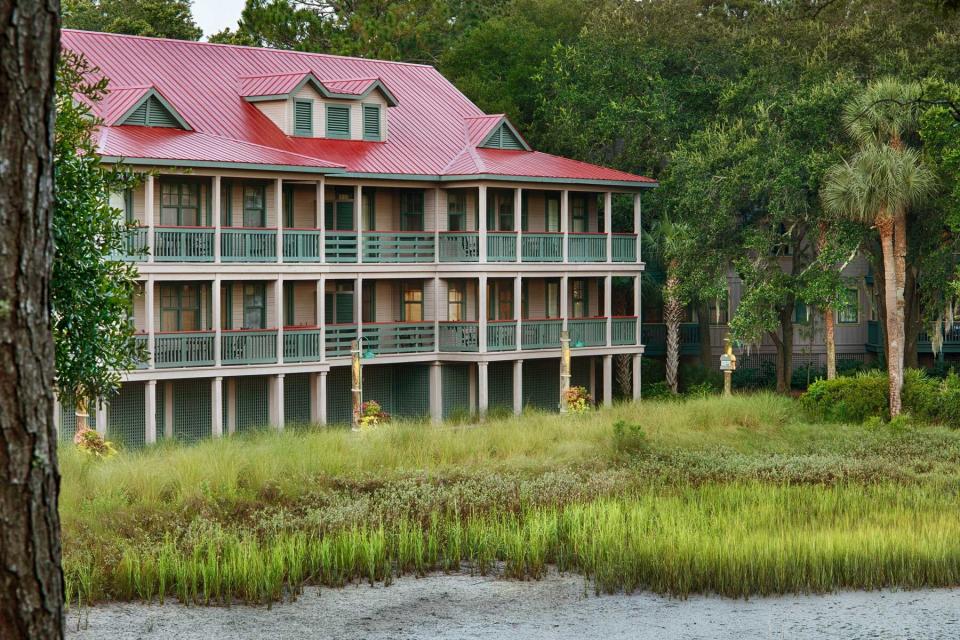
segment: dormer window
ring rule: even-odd
[[[108,112],[104,119],[109,125],[124,125],[175,128],[190,131],[190,127],[169,101],[164,98],[157,89],[151,86],[140,87],[121,87],[113,88],[108,95]]]
[[[313,100],[305,99],[294,99],[294,135],[298,136],[313,137]]]
[[[351,137],[350,128],[350,107],[347,105],[326,104],[326,136],[329,138],[337,138],[348,139]]]
[[[363,139],[369,141],[381,141],[381,109],[380,105],[374,104],[362,104],[363,114]]]

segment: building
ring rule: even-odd
[[[642,191],[656,185],[651,179],[534,151],[505,116],[484,114],[432,67],[345,57],[65,30],[62,45],[85,55],[110,81],[110,94],[94,108],[104,122],[97,141],[102,159],[149,171],[142,187],[117,196],[117,203],[139,226],[128,239],[131,251],[143,249],[133,322],[150,356],[96,412],[97,429],[132,446],[165,438],[192,440],[270,425],[350,421],[349,346],[359,337],[365,355],[364,398],[378,400],[391,414],[434,418],[498,408],[516,412],[526,405],[557,409],[560,330],[569,329],[574,347],[573,383],[589,386],[606,403],[614,396],[613,356],[632,358],[633,381],[639,380],[641,258],[638,237]],[[618,316],[613,309],[613,278],[632,287]],[[73,410],[61,407],[61,434],[70,434]],[[615,227],[614,206],[625,214],[623,228]]]

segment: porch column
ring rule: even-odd
[[[608,191],[604,193],[604,230],[606,235],[605,239],[606,243],[606,262],[613,262],[612,247],[612,192]]]
[[[568,327],[569,306],[568,299],[568,276],[565,272],[561,277],[560,282],[560,316],[562,320],[562,330],[566,331]]]
[[[283,290],[284,288],[284,277],[281,273],[276,279],[274,288],[275,300],[275,315],[277,331],[276,344],[276,356],[278,364],[283,364],[284,348],[284,324],[285,320],[284,315],[285,311]]]
[[[278,263],[283,263],[283,231],[284,227],[283,196],[283,182],[282,178],[276,178],[275,183],[275,201],[274,206],[276,213],[276,247],[275,249]]]
[[[513,411],[515,415],[520,415],[523,410],[523,360],[518,359],[513,362]]]
[[[107,404],[101,397],[94,400],[94,406],[96,407],[95,420],[95,429],[100,435],[105,437],[107,432]]]
[[[321,425],[325,425],[327,421],[326,404],[327,406],[326,397],[327,371],[322,371],[311,375],[310,382],[311,423]]]
[[[151,369],[155,368],[155,325],[154,282],[154,277],[152,274],[147,276],[145,284],[145,304],[148,358],[148,367]]]
[[[604,406],[608,406],[612,405],[613,389],[613,358],[612,354],[603,355],[603,402]]]
[[[440,259],[439,253],[440,249],[440,236],[441,226],[445,231],[446,225],[442,222],[441,207],[441,188],[434,188],[434,246],[433,252],[434,254],[434,263],[439,265]]]
[[[518,187],[514,189],[514,228],[517,233],[516,238],[516,262],[522,262],[522,227],[521,223],[522,217],[522,188]]]
[[[215,275],[212,285],[211,298],[212,299],[211,310],[212,317],[210,320],[214,330],[214,358],[216,368],[222,365],[222,299],[221,293],[222,283],[220,275]]]
[[[319,262],[323,264],[326,260],[325,253],[325,182],[322,177],[316,184],[315,227],[319,232],[318,246],[319,250]]]
[[[636,318],[636,329],[635,344],[639,345],[642,344],[642,327],[641,306],[642,302],[641,277],[639,274],[634,277],[634,315]]]
[[[357,327],[357,339],[359,344],[362,334],[362,300],[363,280],[362,276],[355,279],[354,290],[354,322]],[[360,343],[361,353],[363,350],[363,345]]]
[[[212,423],[212,436],[215,438],[222,438],[224,421],[223,418],[223,378],[218,376],[212,379],[212,405],[211,409]]]
[[[284,427],[284,380],[285,374],[280,373],[273,376],[271,382],[271,393],[270,404],[271,422],[277,430],[283,431]]]
[[[487,276],[484,272],[479,275],[478,294],[478,351],[481,353],[487,352]]]
[[[363,263],[364,243],[362,213],[362,186],[358,184],[355,188],[354,199],[354,227],[357,233],[357,263]],[[357,316],[358,321],[359,323],[359,316]]]
[[[320,330],[320,361],[326,361],[325,341],[326,342],[325,298],[326,276],[321,274],[319,279],[316,283],[315,303],[316,313],[316,325]]]
[[[522,306],[521,302],[522,294],[522,275],[519,271],[514,278],[514,303],[516,326],[515,348],[519,351],[522,346],[522,331],[521,327],[522,321]]]
[[[604,308],[603,312],[606,319],[606,344],[608,347],[612,346],[612,276],[608,274],[604,278]]]
[[[632,359],[632,382],[633,400],[641,400],[641,354],[635,354]]]
[[[561,191],[560,214],[560,230],[562,234],[561,260],[565,263],[568,261],[568,251],[569,215],[569,191],[565,189]]]
[[[152,444],[156,442],[157,432],[156,410],[157,402],[157,381],[153,379],[146,382],[145,389],[145,444]]]
[[[478,382],[478,412],[481,418],[485,418],[488,410],[488,362],[477,362]]]
[[[438,360],[431,364],[430,370],[429,391],[429,402],[431,421],[434,423],[441,423],[443,418],[442,397],[442,365]]]
[[[636,249],[637,262],[642,262],[641,251],[642,247],[641,236],[641,195],[639,192],[634,194],[634,200],[633,204],[634,214],[634,232],[636,235],[637,251]]]
[[[211,214],[213,219],[214,231],[214,262],[219,264],[221,261],[221,236],[222,232],[221,227],[221,176],[215,175],[212,179],[211,192],[211,199],[212,207]]]
[[[482,264],[487,262],[487,189],[486,185],[482,184],[478,186],[478,221],[478,234],[479,262]]]
[[[149,251],[147,261],[151,263],[155,261],[155,220],[154,203],[155,194],[154,190],[155,184],[155,180],[153,174],[147,174],[145,184],[145,217],[147,229],[147,244]]]

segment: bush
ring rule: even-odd
[[[641,390],[645,393],[650,385],[665,381],[665,363],[659,359],[645,357],[641,359]]]
[[[750,390],[765,389],[774,389],[776,386],[776,368],[774,363],[769,361],[763,361],[759,368],[739,368],[733,372],[732,381],[733,388]]]
[[[903,408],[910,411],[914,417],[922,421],[932,422],[937,420],[939,412],[940,396],[940,381],[929,377],[921,370],[910,369],[905,371],[904,378],[904,383],[901,396]]]
[[[643,387],[642,396],[645,399],[664,399],[673,398],[674,396],[668,384],[664,381],[659,381]]]
[[[816,380],[822,378],[826,378],[826,372],[825,368],[818,367],[811,364],[807,364],[793,370],[791,378],[791,387],[797,389],[805,389]]]
[[[946,424],[956,428],[960,427],[960,375],[951,371],[942,382],[940,388],[939,419]]]
[[[723,385],[723,379],[721,373],[700,364],[685,364],[680,366],[679,375],[680,389],[684,392],[689,392],[694,389],[696,389],[702,392],[705,387],[709,387],[714,391],[718,391],[722,389]]]
[[[839,377],[832,380],[819,380],[810,385],[808,390],[801,398],[801,404],[810,413],[824,420],[840,422],[864,422],[868,417],[879,416],[885,419],[889,417],[888,405],[887,376],[877,372],[869,372],[850,377]]]
[[[629,456],[638,456],[647,454],[650,450],[650,443],[642,427],[637,424],[628,423],[623,420],[618,420],[614,425],[614,439],[613,437],[614,448],[617,453]]]

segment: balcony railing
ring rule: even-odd
[[[252,228],[231,228],[222,228],[221,235],[221,260],[228,262],[271,262],[276,261],[276,229]]]
[[[440,262],[477,262],[479,258],[479,234],[475,232],[440,232],[439,237],[438,255]]]
[[[363,323],[362,328],[362,333],[364,340],[364,348],[372,350],[376,354],[394,354],[428,352],[434,350],[435,338],[434,322],[430,321],[413,323]]]
[[[568,235],[568,261],[573,262],[606,262],[606,234],[600,233],[572,233]]]
[[[147,229],[144,227],[134,227],[125,230],[121,249],[122,250],[111,256],[115,260],[119,260],[132,262],[143,261],[147,259],[148,239]]]
[[[272,329],[264,330],[255,330],[242,329],[238,330],[224,330],[221,337],[221,355],[223,364],[252,364],[275,363],[277,359],[277,331]]]
[[[555,319],[530,320],[526,319],[521,321],[521,343],[522,349],[537,349],[560,348],[560,335],[562,328],[562,320]]]
[[[613,262],[637,262],[637,235],[630,233],[614,233],[612,239],[612,258]]]
[[[284,362],[296,363],[305,362],[315,362],[321,360],[321,350],[323,337],[321,329],[314,327],[284,327],[283,344]]]
[[[945,332],[943,343],[941,347],[944,353],[956,353],[960,352],[960,324],[955,324],[951,329]],[[926,329],[919,332],[917,340],[917,349],[919,353],[932,353],[932,347],[930,334]],[[878,336],[877,343],[880,344],[879,335],[879,322],[877,322],[877,332]]]
[[[155,367],[162,368],[206,366],[214,365],[214,345],[215,335],[213,331],[192,331],[194,332],[156,333],[154,341],[154,357]]]
[[[325,327],[326,353],[327,358],[336,357],[349,356],[350,352],[351,342],[357,339],[357,324],[330,324]]]
[[[138,333],[133,337],[138,348],[142,348],[146,351],[148,349],[149,341],[149,336],[145,333]],[[149,354],[148,352],[143,360],[136,363],[136,369],[147,369],[149,366]]]
[[[364,249],[363,261],[371,263],[405,263],[432,262],[434,258],[434,234],[427,232],[397,232],[367,231],[363,234]]]
[[[209,262],[214,260],[214,229],[205,227],[156,227],[154,231],[154,260],[159,261],[194,262]]]
[[[637,344],[637,335],[636,331],[637,317],[614,317],[612,320],[612,342],[613,346],[633,345]]]
[[[487,233],[487,260],[490,262],[513,262],[517,260],[516,251],[516,240],[517,236],[516,232],[492,231]]]
[[[487,351],[504,351],[516,349],[516,327],[517,325],[515,320],[507,320],[503,321],[488,321],[487,328]]]
[[[325,258],[327,263],[353,263],[357,262],[358,249],[358,234],[354,231],[328,231],[324,233],[325,249]]]
[[[477,352],[479,348],[478,333],[479,324],[475,321],[469,322],[446,322],[439,322],[438,350],[442,352]]]
[[[558,262],[562,260],[562,253],[563,233],[523,233],[521,239],[522,262]]]
[[[568,329],[572,347],[602,346],[606,346],[606,318],[577,318],[568,320]]]
[[[284,229],[283,234],[283,257],[286,262],[319,262],[322,235],[321,231],[314,229]]]
[[[643,323],[641,333],[646,355],[664,355],[666,346],[666,325],[662,323]],[[681,323],[680,328],[680,354],[685,355],[694,355],[699,352],[700,336],[699,325],[695,323]]]

